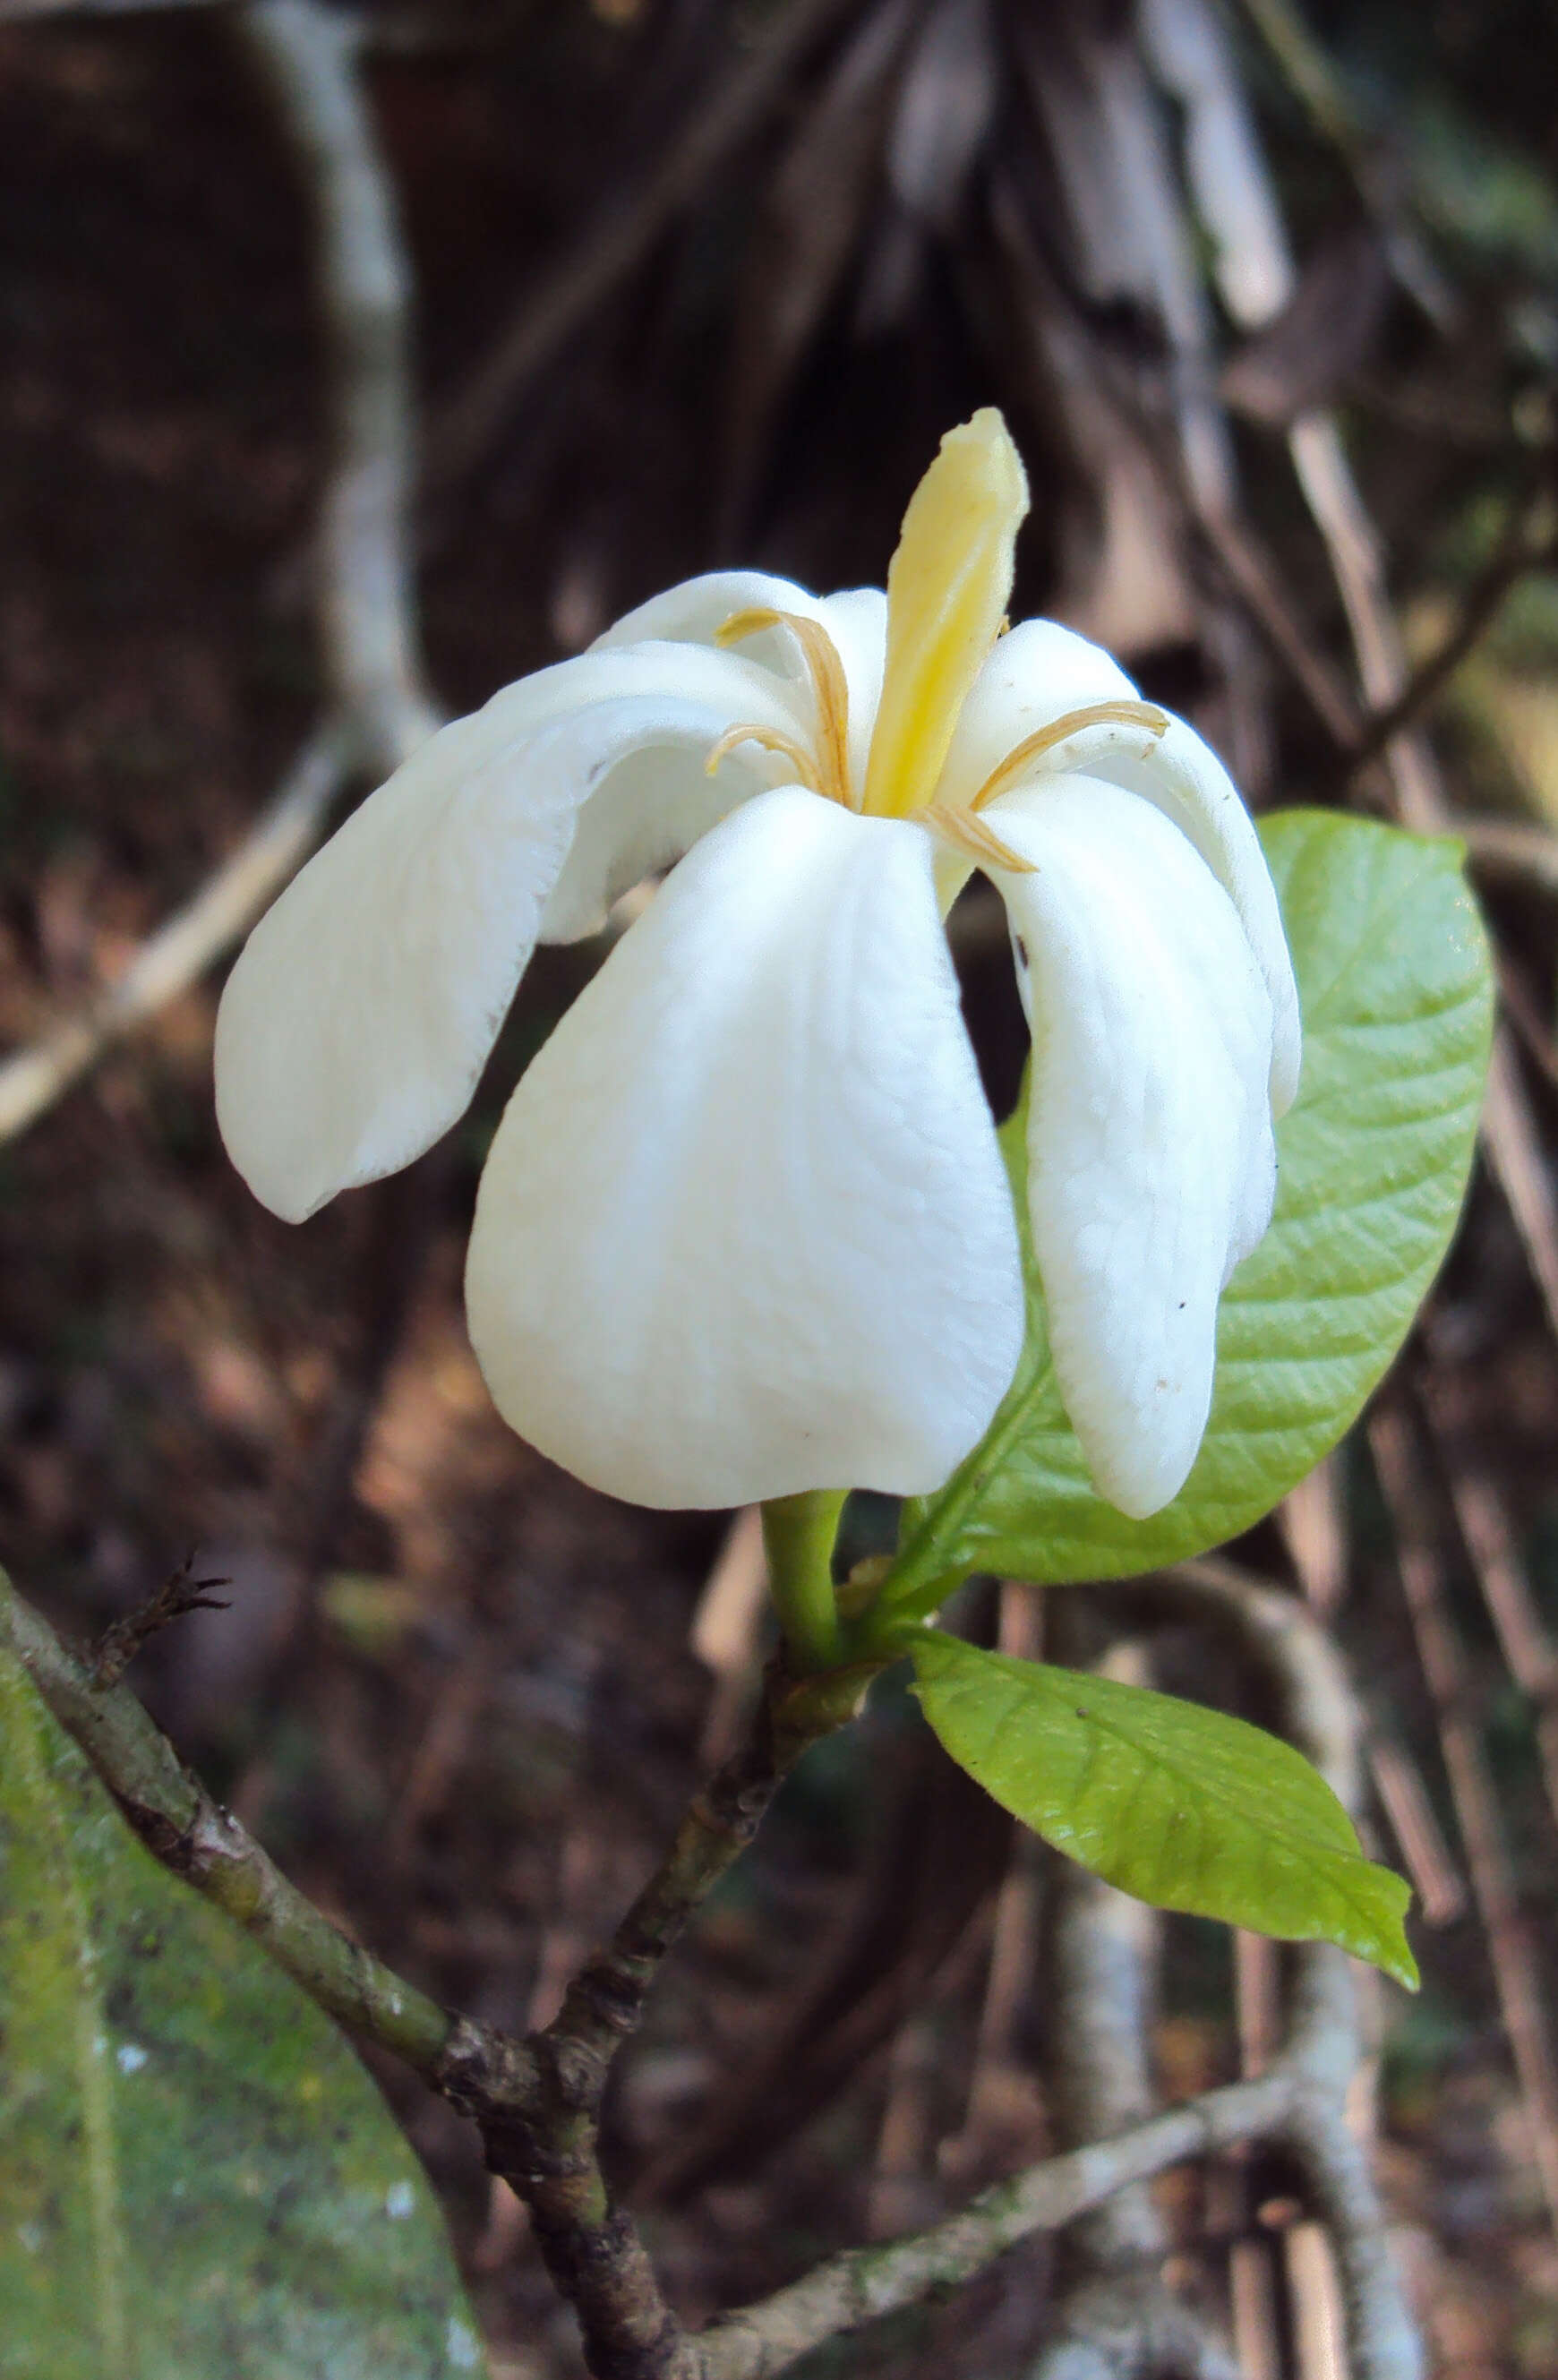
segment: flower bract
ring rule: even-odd
[[[981,868],[1004,897],[1033,1044],[1028,1197],[1053,1359],[1066,1408],[1101,1494],[1138,1517],[1172,1499],[1193,1463],[1210,1409],[1220,1291],[1269,1222],[1276,1175],[1272,1125],[1295,1093],[1300,1052],[1296,994],[1273,891],[1248,814],[1216,755],[1187,723],[1146,702],[1107,654],[1053,622],[1004,623],[1027,483],[1000,415],[986,411],[951,433],[911,503],[886,587],[821,597],[760,573],[716,573],[672,589],[615,624],[588,652],[525,678],[433,737],[347,820],[255,929],[226,985],[216,1034],[217,1112],[229,1150],[260,1198],[290,1220],[416,1157],[466,1108],[534,947],[598,931],[618,894],[653,871],[672,871],[531,1062],[509,1101],[482,1176],[466,1275],[471,1340],[499,1409],[529,1441],[590,1484],[650,1506],[723,1506],[824,1487],[930,1492],[980,1439],[1014,1375],[1025,1330],[1021,1257],[1007,1179],[964,1024],[943,919],[969,871]]]

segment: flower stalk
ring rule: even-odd
[[[761,1509],[770,1589],[785,1639],[788,1667],[798,1676],[817,1675],[837,1667],[844,1657],[844,1645],[833,1572],[833,1555],[845,1500],[845,1491],[813,1490],[768,1500]]]

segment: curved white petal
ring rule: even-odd
[[[580,807],[626,759],[649,746],[676,751],[679,769],[666,777],[705,805],[742,798],[755,781],[734,760],[711,788],[702,759],[735,713],[793,728],[794,717],[774,680],[734,654],[653,645],[562,664],[505,691],[481,713],[441,730],[347,820],[255,928],[229,978],[219,1013],[215,1057],[218,1120],[230,1154],[258,1196],[287,1220],[301,1220],[341,1189],[397,1169],[433,1142],[466,1106],[536,939],[542,910],[568,856]]]
[[[1284,1114],[1296,1093],[1301,1065],[1302,1038],[1298,994],[1275,892],[1254,824],[1226,769],[1210,746],[1184,721],[1171,714],[1167,732],[1146,756],[1123,739],[1113,752],[1089,752],[1088,771],[1154,804],[1183,831],[1223,885],[1238,914],[1270,995],[1273,1016],[1270,1094],[1273,1114]]]
[[[939,799],[954,808],[966,806],[1018,745],[1065,714],[1106,700],[1140,698],[1132,681],[1103,649],[1054,621],[1032,620],[1019,624],[995,642],[964,704],[937,789]]]
[[[935,1487],[980,1438],[1010,1378],[1022,1341],[1022,1293],[1010,1196],[966,1033],[933,892],[930,838],[911,823],[862,818],[794,786],[763,794],[713,830],[683,861],[533,1062],[509,1105],[482,1179],[466,1278],[471,1339],[499,1408],[523,1436],[588,1483],[646,1505],[718,1507],[832,1484],[916,1493]]]
[[[831,638],[842,663],[848,690],[848,761],[857,800],[864,787],[871,737],[881,697],[885,663],[887,634],[887,597],[882,589],[868,588],[839,592],[818,601],[815,614]]]
[[[654,595],[614,623],[595,638],[590,650],[599,651],[654,639],[712,645],[723,624],[737,612],[764,609],[820,617],[821,601],[809,590],[781,577],[751,570],[729,570],[703,574]]]
[[[1029,1134],[1030,1216],[1061,1395],[1100,1492],[1132,1517],[1145,1517],[1171,1500],[1188,1475],[1204,1430],[1212,1388],[1218,1297],[1235,1264],[1258,1242],[1270,1218],[1276,1176],[1268,1091],[1273,1014],[1264,981],[1233,903],[1186,836],[1153,806],[1098,780],[1073,777],[996,801],[986,813],[994,831],[1035,872],[994,874],[1009,913],[1035,1038]]]
[[[1034,764],[1034,779],[1048,783],[1074,771],[1114,783],[1153,803],[1187,834],[1235,903],[1265,980],[1275,1017],[1270,1088],[1274,1113],[1283,1114],[1296,1095],[1301,1059],[1301,1029],[1296,989],[1274,891],[1252,820],[1227,771],[1210,747],[1185,721],[1165,712],[1167,732],[1155,739],[1135,725],[1100,722],[1084,728]],[[1009,753],[1053,721],[1102,701],[1140,699],[1137,687],[1106,651],[1057,623],[1031,620],[997,641],[965,706],[937,794],[951,808],[971,802]]]
[[[885,662],[887,602],[883,590],[868,587],[820,597],[786,579],[750,570],[705,574],[656,595],[605,630],[590,650],[598,651],[651,638],[711,644],[726,620],[745,610],[773,610],[817,621],[829,633],[843,665],[849,696],[848,747],[851,776],[857,787],[863,786],[871,735],[880,699]],[[739,650],[750,661],[769,669],[795,689],[794,697],[805,709],[808,736],[815,733],[815,711],[799,647],[781,627],[744,638]]]
[[[712,776],[704,762],[713,736],[658,742],[629,753],[604,773],[579,812],[571,849],[544,908],[536,939],[546,943],[569,943],[602,930],[614,900],[639,880],[666,868],[731,810],[753,795],[793,779],[794,768],[783,756],[749,742],[725,755]],[[752,724],[750,710],[742,718]]]

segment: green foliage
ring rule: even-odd
[[[1290,1746],[1255,1727],[1208,1707],[1102,1678],[999,1656],[932,1633],[913,1647],[919,1696],[931,1724],[950,1755],[1010,1812],[1088,1870],[1141,1900],[1285,1938],[1331,1940],[1415,1988],[1418,1972],[1402,1928],[1410,1891],[1403,1879],[1365,1859],[1345,1812],[1320,1774]]]
[[[371,2082],[334,2027],[243,1934],[162,1870],[136,1841],[15,1660],[0,1653],[0,2368],[4,2380],[448,2380],[480,2372],[483,2360],[437,2211],[419,2165]]]
[[[1394,1356],[1449,1245],[1464,1196],[1487,1064],[1491,1022],[1491,977],[1483,928],[1460,876],[1461,847],[1337,814],[1289,811],[1264,823],[1263,841],[1280,898],[1300,990],[1306,1038],[1300,1096],[1278,1128],[1279,1187],[1272,1226],[1223,1293],[1212,1413],[1197,1463],[1176,1500],[1147,1522],[1129,1521],[1093,1492],[1049,1361],[1038,1274],[1029,1249],[1029,1336],[1017,1373],[986,1439],[937,1494],[907,1506],[901,1548],[878,1609],[902,1617],[932,1611],[962,1577],[978,1569],[1042,1584],[1138,1573],[1221,1544],[1259,1520],[1339,1439]],[[1019,1112],[1003,1135],[1020,1216],[1026,1224],[1024,1122]]]

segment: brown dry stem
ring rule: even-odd
[[[94,1689],[90,1673],[0,1577],[0,1646],[19,1659],[53,1713],[87,1755],[138,1836],[162,1863],[244,1926],[296,1982],[353,2034],[399,2058],[481,2128],[490,2165],[529,2204],[550,2274],[580,2319],[589,2366],[600,2380],[769,2380],[818,2345],[972,2278],[1022,2240],[1058,2228],[1177,2163],[1256,2139],[1286,2143],[1335,2239],[1357,2380],[1417,2380],[1417,2348],[1393,2278],[1366,2159],[1345,2122],[1344,2098],[1357,2060],[1351,1983],[1343,1955],[1317,1947],[1300,1952],[1288,2044],[1269,2070],[1033,2166],[926,2230],[830,2258],[792,2286],[688,2335],[670,2311],[632,2220],[615,2205],[596,2154],[601,2104],[615,2053],[636,2029],[659,1965],[698,1908],[750,1840],[782,1779],[807,1745],[847,1718],[859,1689],[773,1678],[749,1738],[692,1800],[669,1852],[607,1945],[584,1964],[553,2024],[523,2039],[450,2013],[328,1922],[189,1772],[126,1685]],[[1153,1585],[1160,1610],[1185,1609],[1227,1631],[1280,1680],[1292,1732],[1345,1786],[1355,1760],[1346,1698],[1328,1645],[1298,1605],[1218,1565],[1197,1564]]]

